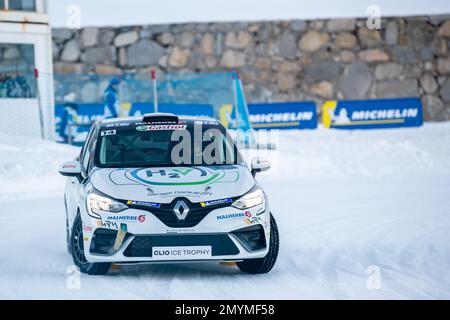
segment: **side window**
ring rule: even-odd
[[[36,0],[9,0],[9,10],[22,11],[36,11]]]
[[[88,137],[83,147],[81,152],[80,159],[81,165],[84,170],[87,170],[91,153],[94,139],[96,140],[96,136],[97,130],[96,125],[94,124],[91,129],[88,135]]]
[[[93,132],[95,128],[95,125],[93,125],[88,133],[87,137],[83,146],[80,152],[80,154],[79,159],[82,164],[83,161],[85,152],[89,143]]]
[[[86,171],[88,171],[89,165],[89,163],[95,147],[97,139],[97,130],[94,130],[93,134],[88,145],[83,159],[82,166]]]
[[[98,137],[99,130],[96,130],[91,140],[92,140],[89,146],[89,152],[90,154],[89,159],[87,163],[86,168],[88,172],[92,169],[93,163],[93,159],[95,155],[96,145],[97,145]]]
[[[34,74],[35,66],[35,49],[33,44],[0,43],[0,99],[27,99],[36,98],[36,79]],[[2,1],[0,0],[0,10],[2,10]]]
[[[82,163],[82,167],[87,171],[87,169],[90,157],[91,151],[91,143],[89,143],[88,148],[87,148],[85,153],[84,156]]]

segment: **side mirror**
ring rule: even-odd
[[[271,168],[271,162],[265,159],[256,157],[257,158],[253,158],[251,162],[251,171],[253,176],[257,175],[255,173],[267,171]]]
[[[66,162],[61,165],[59,169],[59,173],[64,176],[71,177],[77,177],[81,175],[81,166],[79,161],[75,160],[73,161]]]

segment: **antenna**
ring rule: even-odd
[[[153,90],[154,104],[154,112],[157,113],[158,111],[158,101],[157,90],[157,86],[156,71],[152,69],[151,74],[153,86]]]

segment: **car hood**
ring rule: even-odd
[[[183,197],[194,203],[235,197],[243,195],[253,187],[255,182],[248,168],[244,165],[222,165],[218,166],[168,167],[140,168],[122,168],[118,169],[106,168],[96,168],[91,176],[91,182],[95,189],[115,199],[164,203],[171,203],[175,198]]]

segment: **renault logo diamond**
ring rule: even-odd
[[[177,201],[173,209],[173,210],[175,214],[179,220],[184,220],[187,216],[187,215],[190,210],[187,204],[182,200],[178,200],[180,201]]]

